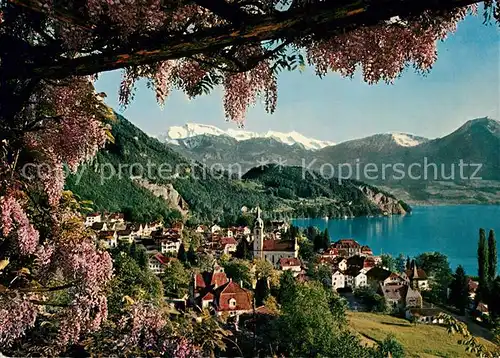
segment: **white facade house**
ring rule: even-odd
[[[347,272],[345,273],[346,281],[346,287],[348,287],[354,290],[361,287],[367,286],[367,277],[365,272],[361,270],[352,270],[351,272]]]
[[[180,248],[181,242],[179,239],[161,239],[160,242],[160,250],[162,254],[167,254],[171,253],[173,254],[177,254]]]
[[[332,287],[335,291],[336,290],[340,288],[345,288],[346,286],[346,278],[344,274],[339,270],[336,270],[332,275]]]
[[[348,266],[347,265],[347,261],[344,257],[343,259],[339,261],[337,265],[338,265],[338,269],[341,271],[346,271]]]
[[[213,234],[220,231],[221,229],[221,227],[219,225],[215,224],[210,228],[212,234]]]
[[[97,222],[101,222],[102,220],[102,215],[99,213],[94,213],[87,215],[87,216],[85,220],[85,226],[93,226],[91,225]]]

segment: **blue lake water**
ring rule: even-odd
[[[372,218],[362,217],[344,220],[306,219],[293,219],[293,224],[300,227],[315,226],[323,230],[327,227],[332,241],[342,238],[353,238],[361,244],[370,246],[376,255],[386,253],[396,256],[400,253],[413,257],[423,252],[438,251],[447,255],[453,270],[460,264],[465,268],[467,274],[477,275],[477,261],[476,257],[479,228],[484,228],[487,232],[491,229],[495,230],[500,252],[500,206],[466,205],[459,205],[455,206],[416,206],[410,215]]]

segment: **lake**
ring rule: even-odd
[[[396,256],[400,253],[413,257],[423,252],[438,251],[448,256],[453,271],[460,263],[465,269],[467,274],[477,275],[477,261],[476,257],[479,228],[483,228],[488,231],[494,228],[500,251],[500,206],[466,205],[458,205],[456,206],[415,206],[411,215],[386,217],[362,217],[344,220],[306,219],[293,219],[293,224],[300,227],[315,226],[323,230],[327,227],[332,241],[342,238],[353,238],[361,244],[370,246],[375,255],[386,253]]]

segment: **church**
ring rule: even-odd
[[[257,206],[257,216],[254,223],[253,236],[253,257],[265,260],[271,263],[274,267],[278,268],[280,259],[285,258],[297,258],[299,247],[297,243],[297,239],[291,240],[269,239],[265,239],[264,221],[261,217],[261,209]]]

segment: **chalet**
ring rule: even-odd
[[[171,258],[167,257],[160,253],[156,253],[156,254],[150,256],[148,262],[149,269],[155,274],[159,275],[160,274],[164,273],[165,269],[165,267],[175,258]]]
[[[444,319],[438,316],[443,312],[436,308],[411,308],[406,311],[406,318],[410,320],[413,319],[417,322],[421,323],[430,324],[444,324]]]
[[[405,297],[405,307],[408,308],[422,308],[423,304],[423,300],[421,295],[420,292],[407,285],[406,284],[407,289]]]
[[[367,275],[363,272],[365,271],[355,268],[351,268],[353,269],[348,269],[344,272],[345,280],[345,286],[350,288],[353,290],[362,287],[367,286]]]
[[[367,271],[367,276],[369,285],[376,289],[379,287],[379,284],[386,285],[404,285],[408,282],[402,277],[397,274],[383,268],[379,267],[374,267]]]
[[[116,232],[118,241],[126,242],[131,243],[133,242],[132,236],[130,230],[122,230]]]
[[[300,259],[296,258],[281,258],[279,261],[279,267],[282,271],[286,271],[288,270],[292,272],[295,278],[302,270],[301,265],[302,267]]]
[[[335,270],[332,275],[332,279],[331,280],[333,289],[336,290],[340,288],[345,288],[346,286],[346,278],[342,271],[338,270]]]
[[[238,244],[234,237],[223,237],[220,241],[221,248],[224,253],[227,254],[233,253],[236,252],[237,248],[237,244]]]
[[[405,275],[407,279],[412,286],[412,287],[417,288],[421,290],[429,290],[430,288],[428,282],[428,278],[424,270],[420,269],[418,269],[415,261],[413,261],[412,264],[412,268],[408,270],[406,270]]]
[[[102,220],[102,216],[101,214],[96,212],[97,213],[92,213],[87,215],[85,219],[85,226],[93,226],[91,225],[97,222],[101,222]]]
[[[322,252],[322,257],[336,257],[339,255],[339,251],[338,250],[336,247],[331,246]]]
[[[217,315],[227,314],[231,317],[237,317],[245,313],[249,313],[253,311],[253,295],[251,291],[245,289],[230,279],[229,282],[216,289],[213,294],[214,298],[213,302]]]
[[[350,257],[356,255],[360,255],[361,253],[361,245],[356,241],[352,239],[341,239],[339,240],[333,244],[333,247],[337,248],[340,255],[347,257]]]
[[[114,231],[100,231],[97,237],[100,242],[103,243],[106,248],[112,248],[117,246],[117,241],[118,237],[116,232]]]
[[[379,290],[383,295],[388,308],[393,309],[401,309],[405,308],[407,287],[406,285],[399,285],[395,284],[389,285],[385,285],[381,282],[379,283],[380,287]]]

